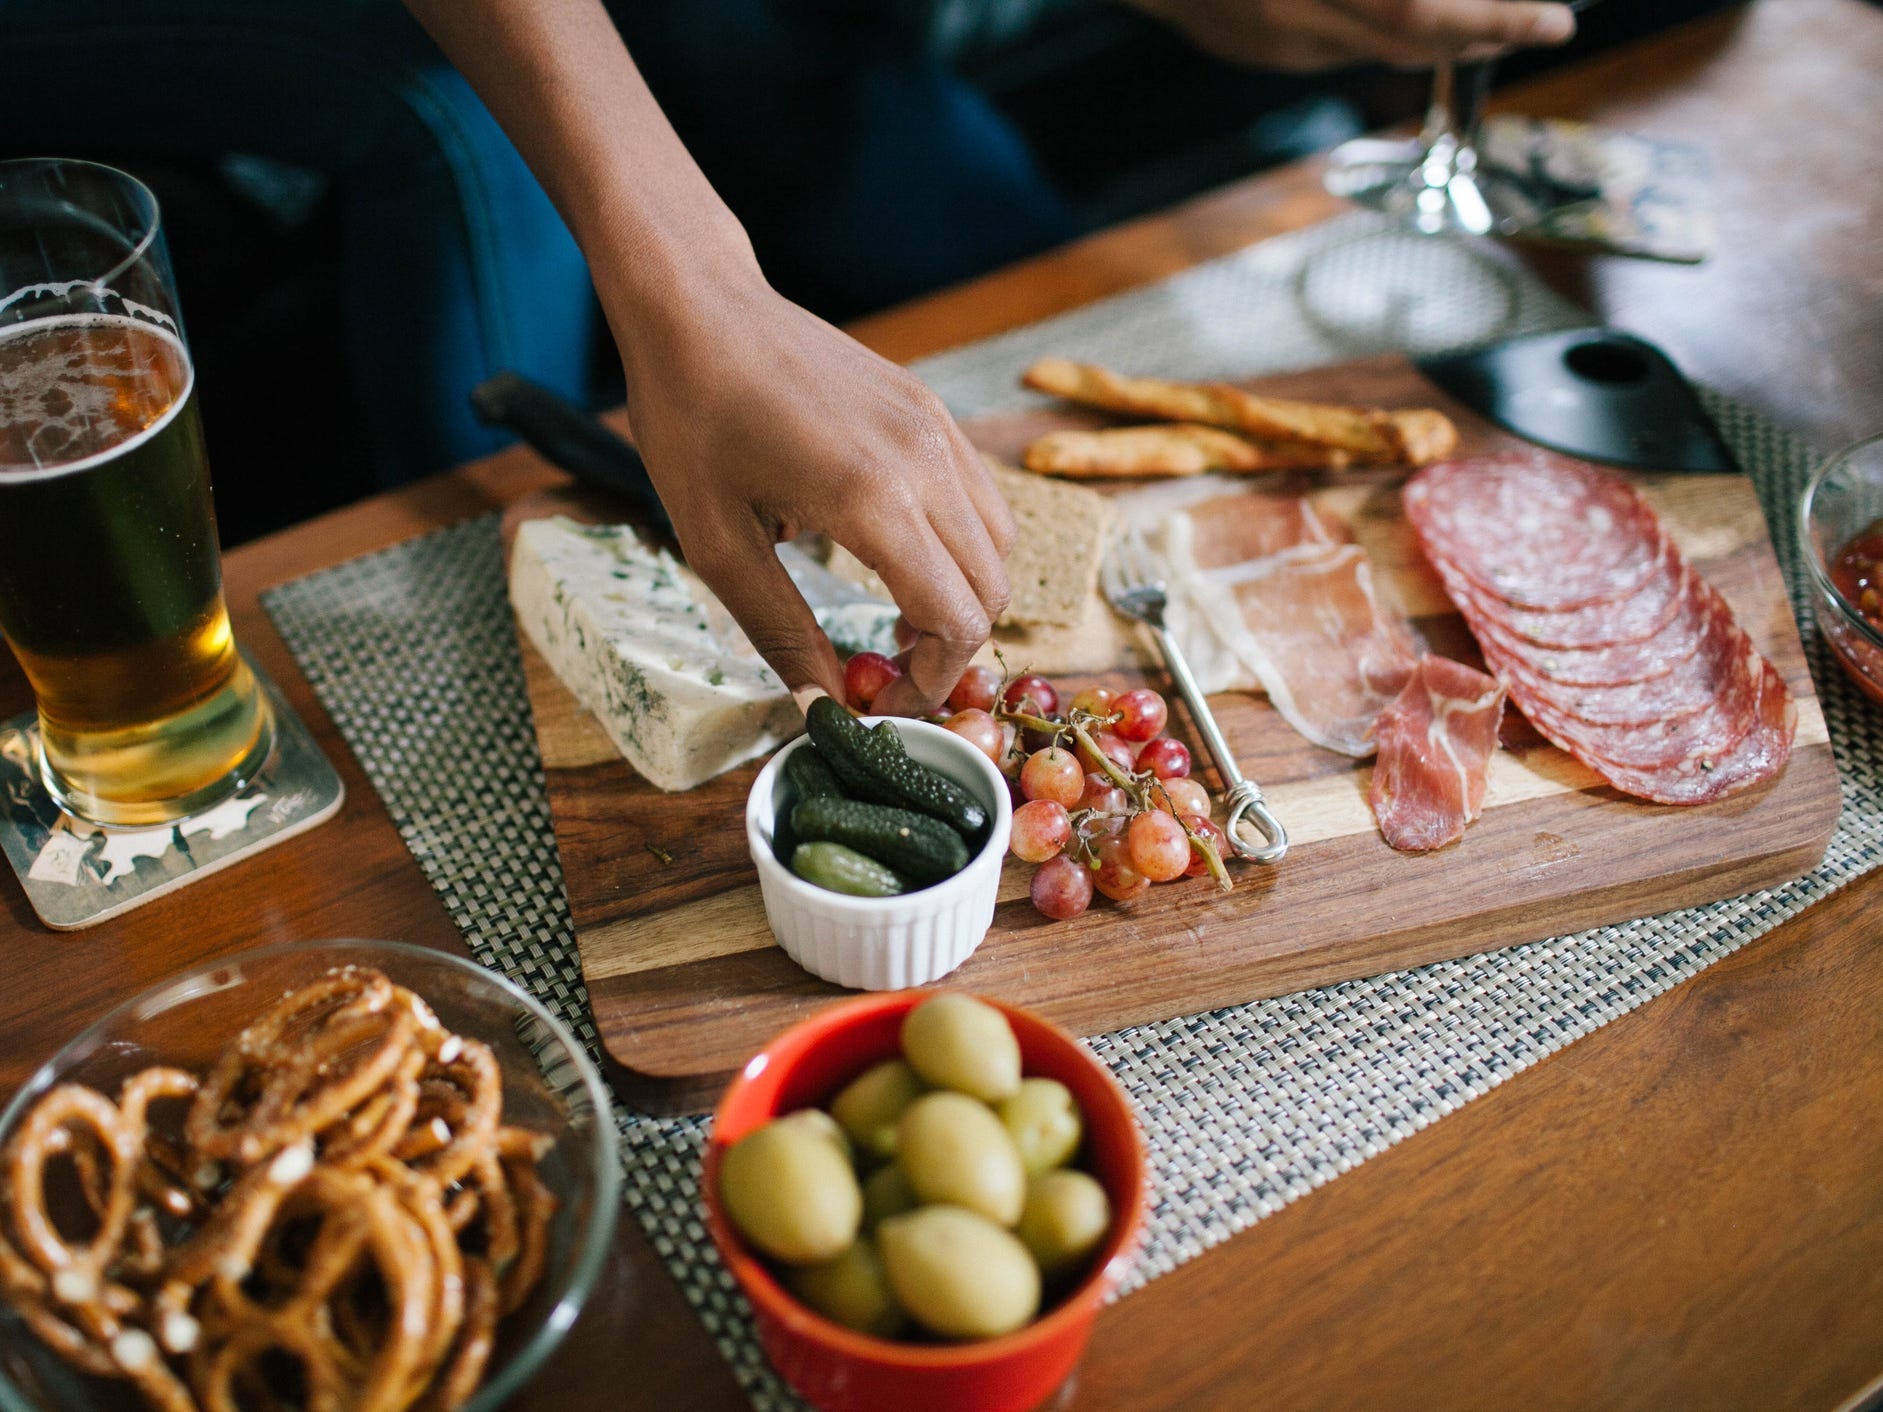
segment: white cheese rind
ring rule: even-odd
[[[687,790],[775,747],[802,729],[802,717],[777,677],[739,641],[718,603],[665,552],[648,547],[626,526],[592,527],[558,516],[519,525],[511,555],[510,591],[513,608],[526,634],[577,699],[594,715],[635,770],[663,791]]]

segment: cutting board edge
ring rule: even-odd
[[[1084,1036],[1258,1001],[1292,993],[1458,959],[1689,907],[1712,904],[1795,880],[1815,868],[1825,856],[1841,809],[1832,809],[1824,823],[1801,842],[1738,860],[1728,872],[1696,868],[1684,875],[1663,875],[1577,895],[1578,906],[1553,911],[1551,927],[1512,930],[1497,946],[1459,952],[1441,940],[1450,924],[1437,922],[1409,933],[1405,940],[1368,955],[1359,969],[1329,961],[1330,947],[1271,958],[1254,969],[1274,972],[1274,980],[1214,995],[1173,1013],[1169,1002],[1147,999],[1141,1013],[1128,1009],[1109,1012],[1102,1024],[1083,1023],[1057,1002],[1032,1002],[1003,993],[1004,1000],[1036,1006],[1046,1017]],[[618,1051],[622,1026],[605,1024],[597,1010],[596,1029],[614,1067],[609,1080],[623,1099],[647,1111],[671,1114],[704,1111],[749,1055],[743,1052],[721,1068],[662,1072]],[[1660,906],[1655,914],[1643,914],[1636,903],[1643,889],[1652,886]],[[1527,900],[1513,902],[1500,914],[1515,918],[1530,914],[1535,905]],[[601,991],[632,982],[632,974],[602,978]],[[817,1003],[830,1003],[859,993],[835,987]],[[1811,747],[1829,758],[1829,746]]]

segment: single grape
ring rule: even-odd
[[[1213,846],[1219,859],[1227,858],[1230,852],[1227,838],[1222,829],[1204,815],[1185,815],[1182,820],[1191,830]],[[1185,869],[1185,876],[1196,877],[1208,875],[1209,869],[1203,858],[1198,855],[1193,844],[1189,863]]]
[[[1069,809],[1079,804],[1085,788],[1084,773],[1072,752],[1058,747],[1049,747],[1028,757],[1021,774],[1021,790],[1030,800],[1050,800]]]
[[[1105,814],[1122,812],[1129,806],[1129,799],[1125,792],[1112,783],[1109,777],[1100,772],[1085,774],[1079,807]]]
[[[985,754],[996,766],[1000,764],[1005,740],[1000,723],[985,710],[969,709],[958,712],[944,721],[944,728],[960,736]]]
[[[1104,687],[1092,686],[1084,689],[1075,695],[1071,703],[1070,709],[1103,718],[1111,714],[1116,693]]]
[[[1031,898],[1037,910],[1049,918],[1063,920],[1078,916],[1088,908],[1094,889],[1092,870],[1066,855],[1062,854],[1047,860],[1036,872],[1031,882]]]
[[[1127,838],[1123,833],[1099,838],[1094,843],[1094,851],[1100,863],[1093,880],[1097,890],[1114,901],[1125,902],[1133,900],[1149,889],[1151,880],[1133,867],[1129,859]]]
[[[1035,800],[1022,805],[1014,811],[1010,837],[1010,849],[1015,856],[1026,862],[1041,863],[1060,853],[1072,834],[1069,817],[1063,805],[1047,800]]]
[[[851,705],[859,709],[867,709],[889,683],[902,675],[902,670],[893,660],[879,653],[865,651],[854,654],[845,664],[844,673],[846,694]]]
[[[1008,708],[1033,715],[1051,716],[1058,710],[1059,700],[1057,691],[1044,677],[1034,674],[1026,674],[1014,679],[1008,686],[1003,699]]]
[[[1156,808],[1176,816],[1199,815],[1207,816],[1210,809],[1210,800],[1207,790],[1199,782],[1189,778],[1177,778],[1165,781],[1150,791]]]
[[[1046,750],[1058,743],[1060,739],[1060,733],[1052,730],[1025,729],[1020,732],[1020,742],[1023,749],[1030,754]]]
[[[1113,729],[1126,740],[1137,742],[1149,741],[1163,730],[1168,718],[1168,709],[1163,697],[1158,693],[1145,687],[1124,692],[1114,700],[1112,708],[1122,716]]]
[[[1108,730],[1100,730],[1091,735],[1092,742],[1098,753],[1109,759],[1121,770],[1131,773],[1135,768],[1135,754],[1130,743]],[[1103,773],[1100,759],[1080,743],[1077,752],[1079,761],[1087,771]]]
[[[948,697],[948,705],[955,711],[975,709],[991,712],[999,691],[1000,673],[992,667],[975,663],[965,670]]]
[[[1168,882],[1182,876],[1191,858],[1191,849],[1182,823],[1175,816],[1151,809],[1133,816],[1127,831],[1128,858],[1131,866],[1153,882]]]
[[[1192,767],[1192,758],[1189,749],[1182,742],[1170,737],[1159,737],[1143,745],[1137,756],[1137,769],[1148,771],[1167,781],[1189,777]]]

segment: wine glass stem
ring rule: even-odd
[[[1428,153],[1426,179],[1430,185],[1442,185],[1454,172],[1475,168],[1475,146],[1490,74],[1489,60],[1458,64],[1443,59],[1435,68],[1432,97],[1421,139]]]

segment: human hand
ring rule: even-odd
[[[690,566],[704,579],[790,690],[816,686],[843,699],[843,673],[835,653],[773,552],[776,542],[809,532],[825,533],[882,576],[913,635],[904,674],[879,696],[874,709],[889,714],[917,715],[941,704],[1009,599],[1003,560],[1014,544],[1014,522],[987,469],[936,396],[921,381],[770,290],[756,272],[671,302],[673,317],[621,323],[617,331],[628,373],[628,410],[633,432]]]
[[[1272,69],[1308,71],[1373,60],[1407,68],[1428,67],[1445,58],[1485,59],[1512,47],[1558,45],[1574,36],[1576,20],[1567,4],[1528,0],[1126,0],[1136,8],[1172,24],[1205,50],[1233,62]]]

